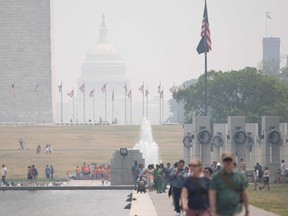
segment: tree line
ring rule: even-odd
[[[247,67],[238,71],[233,70],[225,72],[212,70],[208,72],[208,115],[211,116],[213,122],[222,123],[227,122],[227,116],[246,116],[246,122],[250,122],[261,123],[261,116],[279,116],[281,122],[288,122],[288,86],[285,77],[283,80],[282,74],[277,76],[273,75],[264,75],[261,70],[251,67]],[[178,102],[182,102],[184,105],[184,114],[187,122],[191,122],[192,116],[199,115],[204,115],[205,76],[204,74],[199,77],[198,81],[189,86],[184,89],[180,89],[173,93],[173,98]]]

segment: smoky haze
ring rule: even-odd
[[[204,5],[204,0],[183,0],[179,1],[171,0],[104,0],[55,0],[52,7],[53,24],[54,57],[56,80],[56,85],[63,81],[63,90],[68,92],[72,87],[76,87],[76,80],[80,77],[82,64],[87,52],[98,40],[102,14],[105,14],[108,31],[108,37],[114,46],[118,48],[126,65],[126,73],[129,78],[135,97],[141,98],[141,93],[137,90],[144,80],[152,96],[157,94],[157,87],[161,81],[167,98],[172,97],[168,90],[174,83],[178,85],[187,80],[200,77],[204,70],[204,55],[197,55],[196,48],[200,39],[200,34]],[[262,38],[266,36],[266,20],[267,22],[267,36],[280,37],[281,43],[281,54],[288,54],[288,30],[287,25],[288,15],[287,11],[288,5],[288,0],[244,0],[240,1],[222,0],[207,0],[208,13],[212,40],[212,50],[208,55],[208,70],[237,70],[249,66],[256,67],[262,59]],[[272,19],[267,19],[265,14],[269,10]],[[286,59],[282,59],[282,66],[286,63]]]

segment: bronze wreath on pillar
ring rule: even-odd
[[[277,144],[280,143],[281,139],[281,135],[279,131],[275,129],[271,130],[268,134],[268,139],[269,143],[273,144]]]
[[[197,141],[198,140],[200,144],[206,144],[210,143],[210,142],[212,138],[212,137],[209,131],[207,130],[202,130],[198,133],[197,137]]]
[[[187,136],[184,136],[183,141],[184,146],[188,147],[192,147],[192,143],[191,145],[192,141],[192,139],[189,135],[185,135]]]
[[[235,132],[233,136],[233,139],[236,144],[244,144],[246,141],[247,136],[245,132],[238,130],[240,131]]]
[[[212,140],[212,144],[216,147],[219,148],[223,146],[224,144],[224,140],[222,136],[220,135],[215,135]]]

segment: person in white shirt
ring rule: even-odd
[[[7,173],[7,169],[4,163],[2,166],[2,181],[3,185],[6,185],[6,179]]]
[[[264,169],[264,173],[263,177],[264,181],[264,185],[261,187],[260,185],[260,190],[264,188],[265,188],[266,184],[267,185],[269,192],[270,190],[269,179],[270,173],[268,167],[265,167]]]

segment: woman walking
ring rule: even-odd
[[[156,165],[156,169],[154,173],[155,188],[157,193],[162,193],[162,182],[163,168],[162,170],[161,165]]]
[[[264,168],[264,175],[263,176],[264,184],[261,188],[260,186],[260,190],[265,188],[266,184],[269,191],[270,191],[269,179],[270,173],[270,172],[267,166]]]
[[[181,194],[181,201],[183,210],[186,211],[186,216],[208,216],[210,215],[209,208],[209,204],[208,193],[210,182],[210,178],[209,178],[205,176],[204,175],[202,171],[202,165],[200,161],[198,160],[192,160],[191,164],[189,165],[190,171],[190,173],[194,173],[186,179],[183,186]]]

